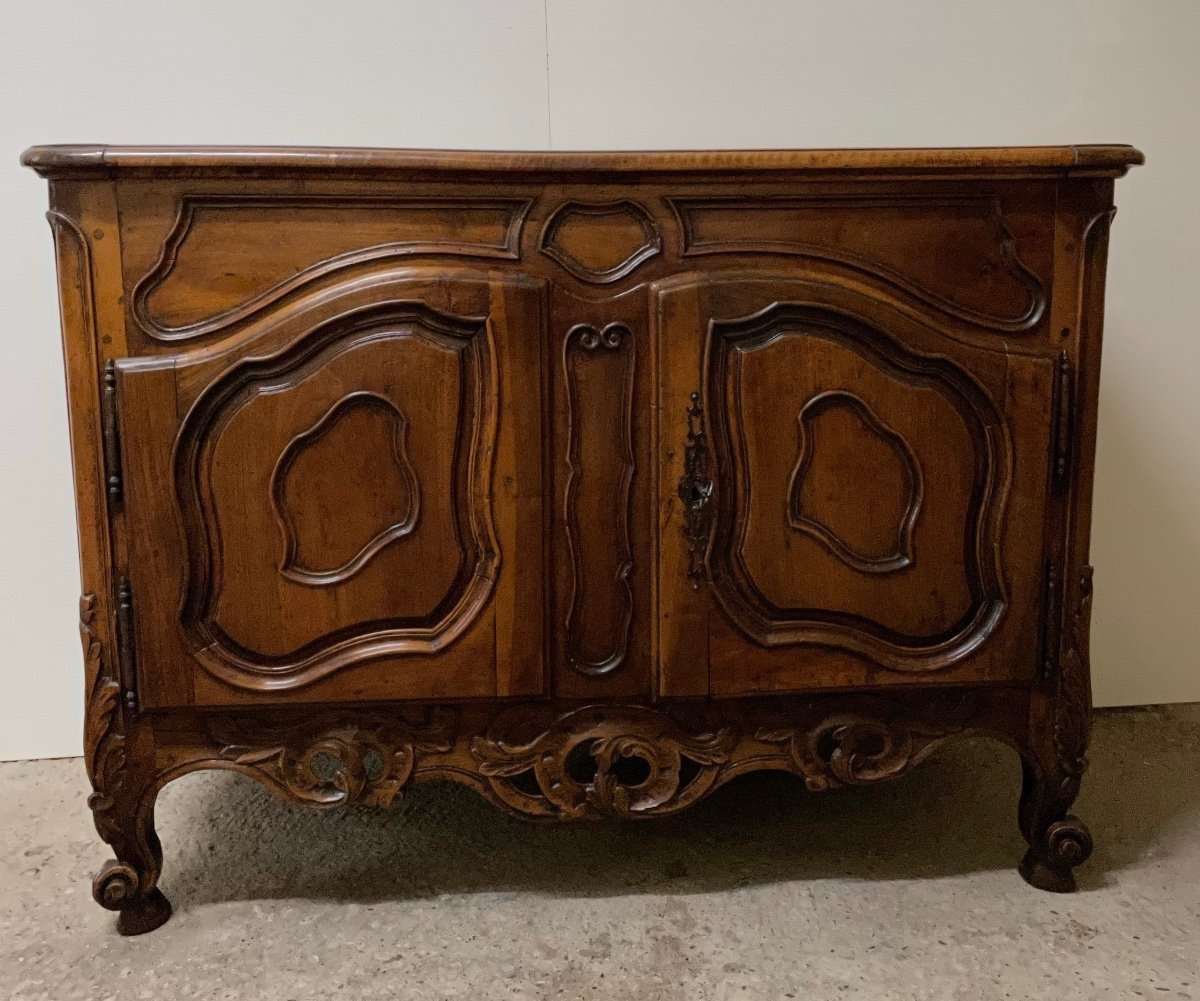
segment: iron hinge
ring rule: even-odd
[[[131,586],[127,577],[121,576],[117,583],[117,638],[120,684],[123,703],[128,712],[135,714],[138,710],[138,700],[135,649],[135,627],[133,599]]]
[[[123,487],[119,425],[117,406],[117,383],[115,361],[109,360],[104,369],[102,389],[102,428],[104,471],[107,493],[111,501],[118,503],[122,500]]]
[[[1055,563],[1051,560],[1045,564],[1043,583],[1043,621],[1040,656],[1040,666],[1041,680],[1045,683],[1052,683],[1057,679],[1059,670],[1059,591],[1058,572]]]
[[[1074,372],[1072,363],[1067,351],[1063,349],[1058,358],[1055,395],[1056,399],[1052,440],[1052,481],[1055,489],[1060,490],[1067,485],[1071,462],[1073,432],[1074,384]]]

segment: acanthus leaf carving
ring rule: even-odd
[[[209,726],[213,737],[223,743],[217,758],[229,767],[259,777],[282,797],[321,809],[357,803],[386,807],[394,804],[410,781],[419,754],[446,753],[452,746],[456,722],[453,710],[444,707],[431,710],[425,719],[363,715],[345,718],[334,715],[319,716],[292,726],[274,730],[259,726],[250,727],[234,719],[214,719]]]
[[[116,796],[124,778],[126,758],[125,737],[120,728],[121,684],[108,671],[101,641],[94,629],[98,601],[94,592],[81,595],[79,606],[79,627],[87,676],[89,680],[89,696],[85,705],[84,750],[85,764],[93,790],[88,800],[98,832],[105,841],[111,843],[116,835],[116,820],[113,815]]]
[[[504,808],[522,815],[570,820],[661,815],[683,810],[728,780],[755,768],[785,770],[802,778],[810,790],[819,791],[845,785],[864,785],[895,778],[924,759],[946,738],[967,731],[979,712],[977,701],[967,695],[933,699],[928,711],[908,716],[902,707],[879,706],[877,714],[859,706],[840,713],[806,705],[795,712],[763,714],[731,706],[681,707],[663,711],[635,705],[586,706],[557,716],[519,707],[497,716],[484,735],[473,738],[469,749],[485,795]]]
[[[784,747],[794,771],[802,775],[809,790],[820,791],[840,786],[866,785],[895,778],[922,761],[948,737],[967,731],[979,712],[978,701],[969,694],[935,699],[920,717],[905,714],[902,709],[881,708],[877,715],[854,710],[824,715],[814,725],[800,726],[776,720],[759,726],[754,733],[755,739]]]

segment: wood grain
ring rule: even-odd
[[[1088,640],[1093,574],[1088,551],[1105,266],[1115,178],[1143,159],[1132,147],[608,153],[478,153],[408,150],[34,146],[22,161],[50,178],[81,546],[87,764],[97,829],[114,853],[92,890],[131,935],[167,920],[153,802],[163,784],[200,767],[235,770],[308,807],[393,803],[413,781],[453,779],[519,816],[564,819],[673,814],[751,769],[788,770],[813,790],[895,778],[955,733],[990,735],[1017,748],[1024,772],[1018,822],[1030,848],[1019,870],[1036,887],[1068,891],[1092,839],[1070,810],[1085,770],[1090,714]]]

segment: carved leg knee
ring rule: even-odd
[[[1030,846],[1019,867],[1020,874],[1030,885],[1047,891],[1065,893],[1074,891],[1076,887],[1073,869],[1087,860],[1093,849],[1092,838],[1086,826],[1076,817],[1067,813],[1078,791],[1079,778],[1067,775],[1055,775],[1056,781],[1047,782],[1034,767],[1026,762],[1020,809],[1021,830]]]
[[[151,931],[161,926],[171,915],[170,903],[156,885],[162,866],[161,846],[154,829],[153,808],[147,807],[123,817],[110,810],[97,814],[98,827],[105,838],[112,846],[118,857],[107,862],[96,875],[93,882],[93,897],[105,908],[118,911],[118,930],[123,935],[136,935]]]

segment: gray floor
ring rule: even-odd
[[[1018,765],[1010,750],[986,741],[953,742],[905,780],[874,788],[810,795],[786,776],[749,776],[679,817],[643,824],[544,826],[514,821],[456,786],[422,786],[391,814],[360,810],[322,816],[282,806],[251,781],[227,774],[191,775],[164,790],[158,810],[167,859],[163,885],[177,912],[164,929],[126,940],[90,898],[90,874],[107,856],[84,807],[85,780],[79,760],[0,764],[0,999],[368,999],[617,998],[635,1001],[733,999],[1015,999],[1200,998],[1200,705],[1103,713],[1099,718],[1089,778],[1078,808],[1097,837],[1097,853],[1081,873],[1082,892],[1066,898],[1027,889],[1012,869],[1023,848],[1014,826]]]

